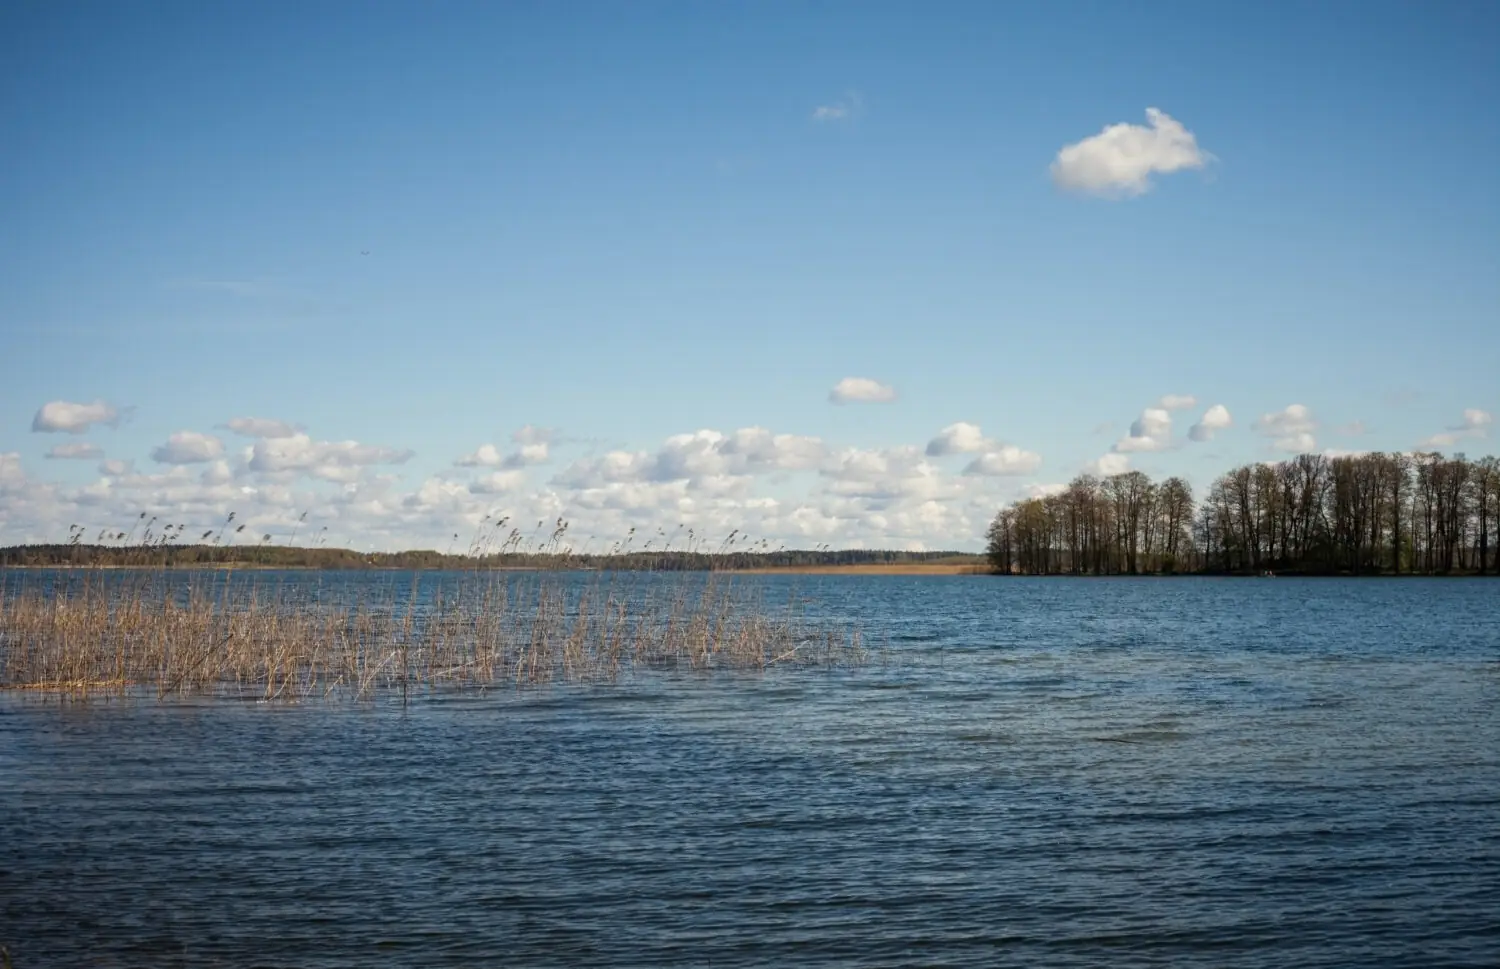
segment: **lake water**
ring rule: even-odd
[[[816,614],[853,619],[890,650],[857,671],[639,675],[621,684],[334,704],[270,705],[218,700],[71,702],[0,694],[0,936],[22,968],[61,966],[916,966],[1431,967],[1500,965],[1500,582],[1479,580],[1107,580],[806,576],[764,578],[771,599],[795,586]]]

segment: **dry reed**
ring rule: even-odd
[[[607,574],[497,573],[450,577],[414,575],[408,591],[354,583],[336,588],[309,582],[271,582],[220,572],[178,577],[113,572],[8,583],[0,572],[0,688],[70,692],[171,695],[205,694],[279,701],[334,697],[362,698],[423,690],[607,682],[648,669],[763,670],[775,667],[826,668],[860,664],[866,655],[858,633],[807,620],[792,604],[772,609],[749,589],[719,575],[633,577]]]

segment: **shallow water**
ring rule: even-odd
[[[0,696],[0,936],[20,966],[1101,966],[1500,966],[1500,582],[1476,580],[1105,580],[804,576],[765,579],[768,600],[798,591],[814,614],[854,620],[890,651],[856,672],[645,675],[611,686],[423,697],[410,704],[272,706],[209,700],[74,702]]]

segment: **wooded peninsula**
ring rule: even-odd
[[[1500,460],[1492,456],[1470,461],[1464,455],[1369,453],[1345,456],[1302,455],[1286,461],[1243,465],[1219,477],[1199,503],[1188,483],[1177,476],[1158,483],[1138,471],[1103,477],[1082,475],[1054,494],[1022,500],[1000,511],[987,530],[987,557],[1000,574],[1092,575],[1209,573],[1214,574],[1492,574],[1500,572],[1496,547],[1500,532]]]

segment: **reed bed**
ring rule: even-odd
[[[651,669],[744,670],[831,668],[860,665],[867,655],[858,632],[807,619],[795,600],[778,607],[722,575],[659,577],[533,573],[412,577],[409,589],[354,582],[334,588],[306,581],[271,581],[225,572],[189,576],[114,572],[7,583],[0,573],[0,688],[91,694],[215,695],[278,701],[338,697],[362,699],[421,691],[611,682]]]

